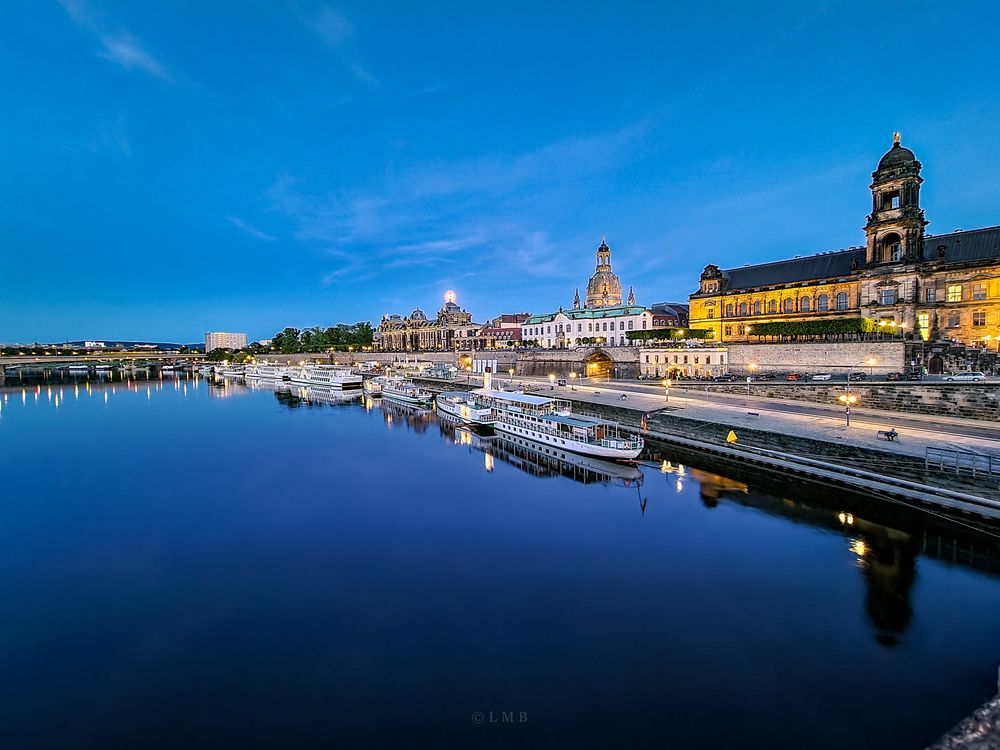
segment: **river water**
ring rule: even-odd
[[[193,748],[392,747],[921,748],[994,693],[1000,654],[1000,550],[991,538],[921,514],[667,453],[634,467],[559,460],[528,444],[476,435],[424,413],[365,400],[168,376],[149,380],[8,381],[0,391],[0,746],[7,748]]]

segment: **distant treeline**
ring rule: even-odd
[[[268,347],[255,342],[243,350],[216,349],[208,353],[206,359],[216,361],[226,360],[233,361],[244,361],[258,355],[275,353],[290,354],[317,352],[358,350],[372,345],[374,332],[370,322],[364,321],[353,324],[341,324],[325,328],[320,326],[303,329],[288,327],[274,335]]]

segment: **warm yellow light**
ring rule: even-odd
[[[756,369],[757,367],[756,363],[752,363],[752,361],[749,365],[749,369],[752,371]]]
[[[874,357],[872,357],[867,360],[867,364],[870,366],[873,366],[877,364],[877,359]]]
[[[455,303],[456,299],[456,294],[453,290],[449,290],[445,292],[444,298],[446,303]]]
[[[851,547],[851,551],[859,557],[862,557],[866,554],[867,550],[866,544],[861,539],[853,541]]]

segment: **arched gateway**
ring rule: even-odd
[[[591,378],[605,378],[610,377],[613,363],[611,357],[603,351],[598,349],[584,359],[586,377]]]

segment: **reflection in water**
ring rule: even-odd
[[[606,484],[619,484],[626,487],[640,487],[645,476],[637,465],[610,462],[565,451],[527,439],[498,432],[486,435],[478,434],[448,415],[438,414],[437,419],[442,435],[458,445],[468,446],[486,454],[486,471],[493,471],[495,457],[535,477],[566,477],[585,484],[599,483]]]
[[[495,474],[499,461],[537,478],[564,477],[584,485],[603,484],[635,489],[640,512],[657,509],[657,500],[696,491],[705,509],[739,506],[844,538],[844,561],[855,568],[865,584],[864,602],[860,602],[876,642],[889,648],[903,642],[914,621],[912,600],[920,556],[996,575],[1000,574],[1000,549],[995,541],[934,517],[870,499],[861,500],[754,470],[726,469],[728,477],[706,470],[705,458],[684,454],[669,454],[646,468],[650,481],[639,466],[609,462],[570,453],[507,434],[479,434],[431,410],[367,397],[360,392],[292,387],[286,384],[243,383],[230,379],[202,378],[195,374],[131,373],[110,372],[106,376],[86,378],[51,377],[47,379],[9,378],[0,391],[0,421],[22,407],[60,410],[60,415],[89,399],[98,399],[111,406],[119,396],[152,400],[167,393],[183,397],[203,390],[212,399],[256,392],[272,392],[277,402],[290,409],[356,405],[367,411],[380,410],[387,428],[403,427],[424,434],[435,420],[446,443],[467,448],[488,474]],[[727,524],[732,520],[714,511],[711,517]]]

